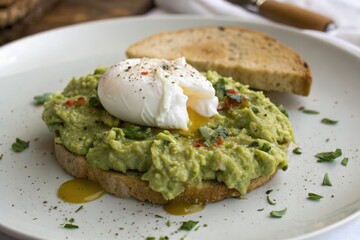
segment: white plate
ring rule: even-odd
[[[190,239],[238,239],[245,236],[249,239],[280,239],[313,236],[359,215],[360,203],[360,165],[358,137],[359,135],[360,103],[360,59],[349,51],[326,42],[289,29],[228,19],[167,17],[154,19],[134,18],[94,22],[47,32],[12,43],[0,48],[0,134],[0,154],[4,155],[0,163],[0,229],[11,236],[53,239],[104,239],[108,238],[143,239],[148,236],[168,236],[172,239],[177,239],[186,235]],[[281,172],[268,184],[248,194],[245,200],[232,199],[209,205],[199,213],[180,217],[167,215],[161,207],[128,199],[120,199],[107,195],[96,201],[84,204],[84,209],[75,213],[79,205],[65,203],[57,198],[56,193],[60,184],[71,178],[58,165],[53,155],[52,135],[41,120],[42,107],[35,107],[32,103],[33,96],[48,92],[61,91],[71,77],[84,75],[100,65],[110,65],[125,58],[124,51],[132,43],[156,32],[204,25],[235,25],[266,32],[301,53],[313,70],[314,82],[310,97],[303,97],[286,94],[270,94],[273,100],[284,105],[289,111],[298,144],[303,151],[303,155],[295,155],[289,151],[290,168],[285,172]],[[339,159],[332,163],[318,163],[314,157],[317,152],[334,150],[341,147],[344,156],[350,159],[347,167],[342,166]],[[181,221],[190,220],[199,220],[200,228],[189,233],[176,231]],[[30,148],[21,153],[13,153],[11,146],[17,136],[30,142]],[[60,228],[65,218],[73,218],[81,228],[74,230]],[[269,211],[285,208],[289,209],[282,219],[269,218]],[[320,202],[307,200],[307,192],[314,192],[325,196]],[[320,111],[320,115],[307,115],[297,110],[302,106]],[[267,204],[265,192],[268,188],[274,190],[270,195],[278,203],[274,206]],[[330,126],[319,123],[323,117],[339,120],[338,125]],[[321,185],[325,173],[329,174],[333,187]],[[166,226],[167,219],[174,223],[170,227]],[[157,219],[156,214],[165,217]]]

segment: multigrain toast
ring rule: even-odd
[[[189,29],[159,33],[146,38],[130,46],[126,51],[126,55],[131,58],[144,57],[174,59],[184,56],[188,63],[192,65],[200,71],[205,71],[209,70],[216,71],[221,75],[226,76],[230,76],[234,79],[255,89],[288,92],[305,96],[309,94],[312,82],[311,72],[308,65],[300,55],[288,47],[266,34],[238,27],[200,27]]]
[[[58,162],[66,172],[77,178],[85,178],[98,183],[109,193],[121,198],[133,197],[141,201],[146,201],[158,204],[165,204],[169,202],[169,200],[164,199],[161,193],[155,191],[150,188],[148,182],[141,180],[141,174],[137,172],[128,172],[125,174],[113,171],[105,171],[94,168],[89,164],[84,156],[77,155],[69,151],[62,145],[55,143],[55,154]],[[172,202],[203,203],[220,201],[226,198],[233,197],[239,197],[240,193],[236,190],[227,188],[225,184],[214,181],[209,181],[198,185],[187,186],[184,192],[171,201]],[[252,180],[248,188],[248,192],[265,184],[275,175],[276,172],[268,178],[260,177]]]

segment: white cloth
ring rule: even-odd
[[[360,0],[278,0],[280,1],[290,3],[332,18],[338,27],[334,30],[330,31],[324,34],[344,40],[357,46],[360,48]],[[243,19],[265,22],[270,20],[248,11],[240,7],[223,0],[155,0],[158,8],[166,12],[171,13],[196,14],[210,16],[236,16]],[[311,34],[318,35],[323,33],[311,30],[304,30]]]

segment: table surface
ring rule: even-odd
[[[108,18],[121,17],[145,14],[154,7],[153,0],[73,0],[50,0],[38,0],[38,4],[33,8],[34,12],[28,13],[22,20],[17,22],[14,24],[0,30],[0,45],[10,41],[36,33],[63,26],[89,21]],[[36,13],[36,11],[45,11],[40,14]]]

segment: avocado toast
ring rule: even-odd
[[[189,136],[178,130],[139,126],[122,121],[110,115],[102,106],[97,95],[98,82],[106,69],[100,68],[87,76],[72,80],[62,93],[54,94],[45,104],[43,119],[50,129],[56,133],[55,142],[55,150],[57,159],[63,168],[72,175],[79,178],[86,178],[98,182],[108,192],[120,197],[134,197],[142,201],[164,204],[170,201],[181,202],[214,202],[229,197],[238,197],[266,183],[280,169],[287,169],[286,154],[288,145],[293,139],[292,129],[286,116],[260,92],[250,90],[246,86],[213,72],[205,73],[206,77],[212,84],[219,99],[219,113]]]

